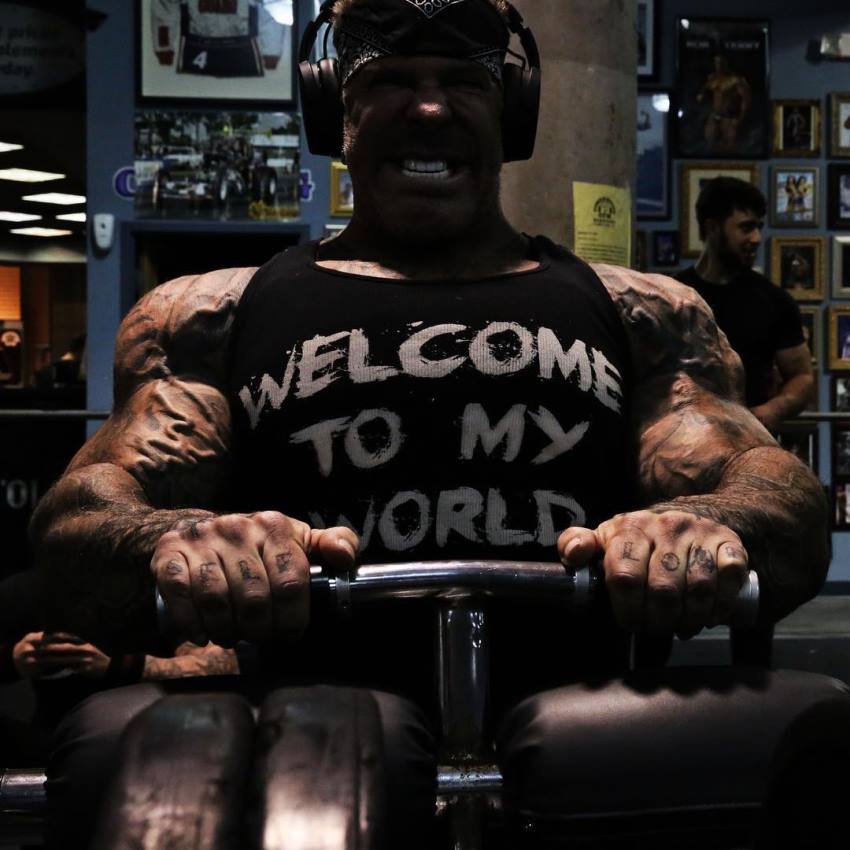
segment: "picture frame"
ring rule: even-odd
[[[781,448],[795,455],[813,471],[817,474],[819,459],[819,429],[817,423],[792,422],[782,424],[777,431],[776,438]]]
[[[681,241],[679,231],[669,230],[654,230],[652,234],[652,250],[653,266],[657,268],[677,268],[681,261]]]
[[[834,480],[841,479],[846,481],[850,480],[850,421],[832,421],[831,438],[832,444],[831,448],[832,476]]]
[[[828,309],[828,368],[832,371],[850,371],[850,305],[831,304]]]
[[[818,157],[821,152],[821,130],[822,126],[821,105],[819,100],[785,99],[772,101],[773,125],[772,155],[778,157]]]
[[[772,227],[817,227],[819,222],[820,196],[820,169],[814,166],[782,165],[775,165],[770,167],[770,212],[769,219]]]
[[[670,98],[667,92],[639,92],[637,99],[637,154],[636,177],[636,214],[638,219],[654,219],[663,220],[670,218],[670,166],[669,143],[669,118]]]
[[[848,413],[848,420],[850,420],[850,375],[832,375],[830,383],[830,411],[837,413]]]
[[[837,235],[832,237],[832,296],[838,298],[850,298],[850,236]]]
[[[149,107],[178,101],[183,105],[209,106],[213,100],[216,108],[269,108],[289,110],[295,107],[295,62],[297,50],[295,40],[298,29],[296,0],[280,0],[270,3],[259,0],[203,0],[186,11],[179,2],[159,3],[154,0],[137,0],[137,86],[140,102]]]
[[[766,158],[769,148],[769,58],[770,26],[768,20],[691,18],[679,18],[677,22],[677,65],[674,114],[676,118],[675,125],[676,152],[680,158],[719,159]]]
[[[850,229],[850,164],[837,164],[833,163],[828,166],[828,192],[827,196],[828,224],[829,229]]]
[[[836,92],[829,95],[831,125],[830,148],[830,158],[850,158],[850,92]]]
[[[756,163],[746,162],[686,162],[682,164],[680,187],[680,214],[682,257],[698,257],[702,250],[703,244],[700,238],[695,206],[700,191],[704,183],[716,177],[723,176],[734,177],[756,185],[759,183],[759,168]]]
[[[822,301],[825,294],[825,263],[826,241],[824,237],[794,237],[775,237],[771,238],[770,265],[770,278],[797,301]]]
[[[654,0],[637,0],[637,26],[638,56],[637,71],[639,79],[652,80],[658,77],[658,43],[656,37],[658,18],[658,3]]]
[[[330,163],[330,186],[331,190],[330,215],[340,217],[349,217],[353,214],[354,202],[353,188],[350,174],[346,165],[339,161],[335,161]]]
[[[324,227],[322,236],[323,240],[331,239],[341,234],[347,225],[336,223],[326,223]]]
[[[820,367],[822,347],[822,318],[820,308],[816,306],[801,305],[799,308],[801,316],[804,340],[811,353],[811,361],[813,370],[816,374]]]
[[[845,531],[850,530],[850,481],[834,481],[832,488],[832,530],[839,531]]]

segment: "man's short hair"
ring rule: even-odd
[[[696,203],[696,212],[700,237],[704,241],[706,237],[706,223],[710,220],[724,221],[737,210],[752,212],[760,218],[765,217],[767,206],[765,197],[757,187],[750,183],[736,178],[720,176],[708,181],[702,189]]]

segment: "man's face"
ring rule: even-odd
[[[733,268],[738,267],[748,269],[753,267],[761,240],[764,220],[750,210],[736,210],[719,225],[713,223],[716,236],[715,247],[720,258],[726,266]]]
[[[354,76],[344,92],[346,115],[344,151],[354,186],[356,213],[385,233],[406,242],[420,244],[442,239],[462,237],[465,231],[498,210],[499,174],[502,160],[501,127],[502,90],[483,66],[474,61],[432,56],[388,57],[369,62]]]

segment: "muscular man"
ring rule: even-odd
[[[811,365],[811,353],[804,340],[799,308],[789,294],[752,269],[760,242],[766,203],[760,191],[750,184],[733,178],[719,177],[705,185],[697,201],[697,218],[705,248],[696,265],[678,275],[679,280],[693,287],[711,307],[718,324],[743,362],[746,381],[745,399],[748,407],[767,429],[774,432],[782,421],[793,417],[805,409],[814,391],[814,378]],[[774,367],[779,371],[782,383],[777,390],[774,386]]]
[[[764,619],[777,620],[817,592],[827,567],[824,497],[817,480],[740,405],[740,364],[699,296],[673,281],[608,266],[591,267],[543,237],[526,238],[505,219],[499,203],[503,67],[509,32],[489,0],[342,0],[334,20],[345,112],[344,150],[357,204],[351,223],[339,238],[289,249],[257,269],[232,269],[170,281],[151,292],[125,317],[116,346],[115,411],[40,505],[33,526],[39,559],[62,594],[52,613],[67,629],[117,642],[145,624],[155,580],[182,632],[192,641],[276,640],[275,662],[285,676],[350,681],[384,689],[378,699],[389,755],[427,765],[417,793],[434,789],[409,701],[386,695],[427,689],[431,633],[411,612],[369,615],[325,641],[308,626],[308,564],[320,560],[342,571],[354,563],[448,557],[560,558],[571,569],[602,557],[615,620],[585,631],[517,610],[501,611],[494,640],[503,648],[495,687],[503,702],[588,670],[624,669],[622,634],[630,630],[691,635],[726,618],[749,566],[761,574]],[[410,812],[416,792],[391,769],[390,807],[408,832],[391,846],[413,847],[419,821]],[[73,773],[73,745],[59,748],[53,776]],[[118,727],[102,697],[86,716]]]
[[[706,120],[705,129],[705,141],[718,151],[732,151],[738,140],[740,129],[750,110],[752,102],[752,92],[751,87],[745,77],[732,71],[728,59],[725,55],[720,54],[714,57],[714,70],[710,73],[697,96],[697,102],[702,103],[708,98],[711,104],[711,110]]]

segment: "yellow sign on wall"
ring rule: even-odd
[[[574,221],[575,225],[574,252],[585,261],[605,263],[627,267],[631,265],[632,204],[630,190],[602,184],[573,182]]]

